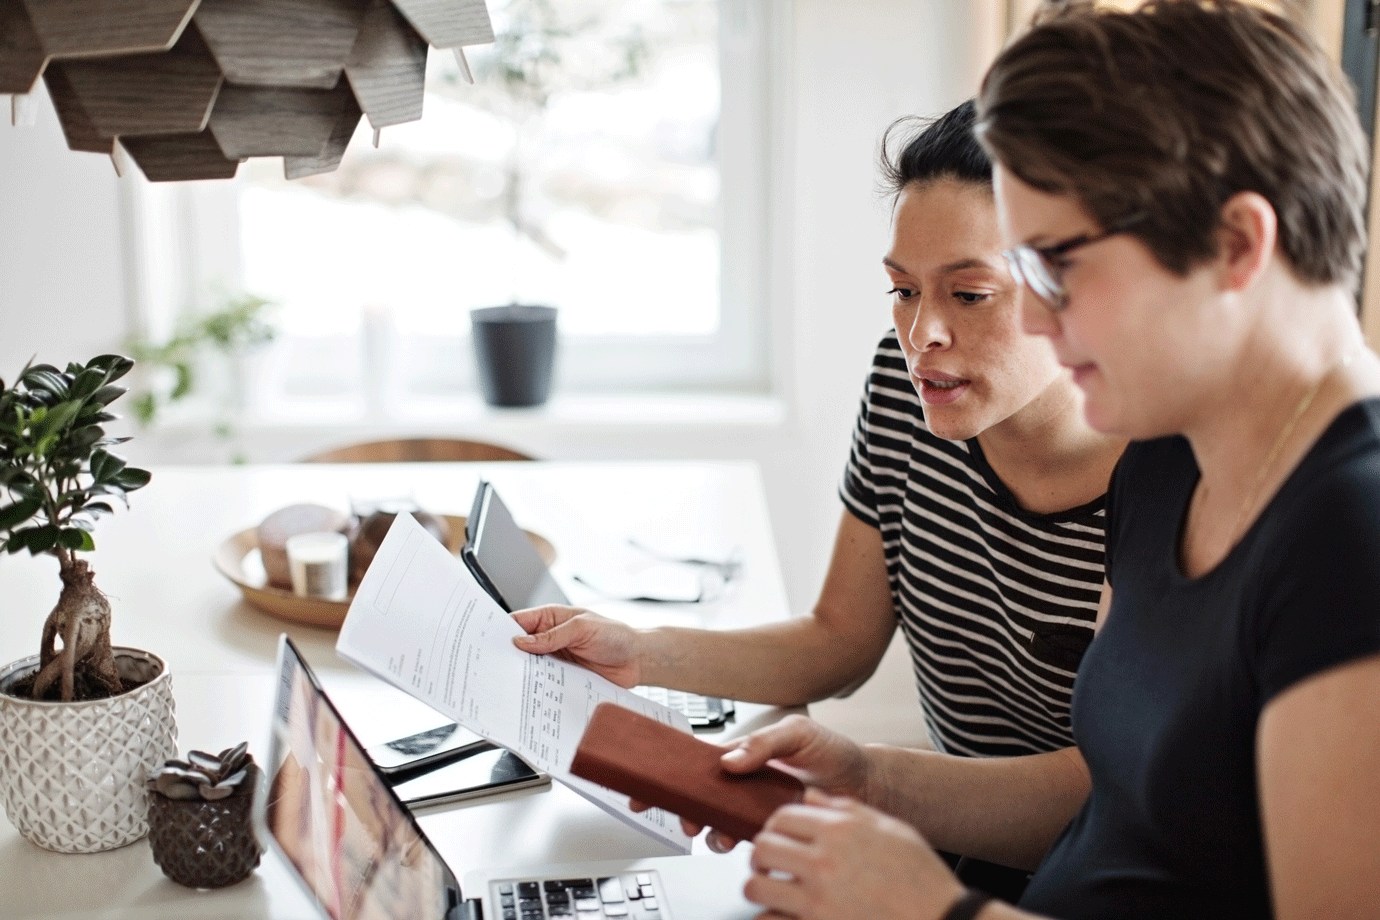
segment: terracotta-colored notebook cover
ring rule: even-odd
[[[598,704],[581,740],[570,769],[573,774],[745,841],[754,837],[777,807],[802,800],[804,788],[800,781],[775,768],[766,767],[748,774],[731,774],[719,765],[724,749],[616,704],[606,702]]]

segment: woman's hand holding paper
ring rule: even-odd
[[[551,654],[589,669],[622,687],[630,688],[642,683],[636,632],[629,626],[580,608],[550,605],[514,612],[513,618],[527,634],[513,638],[514,643],[519,649],[532,654]]]

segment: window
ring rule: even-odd
[[[702,389],[766,390],[768,73],[771,3],[760,0],[489,0],[499,42],[465,52],[477,82],[467,85],[452,54],[431,49],[423,119],[383,129],[377,145],[365,119],[336,172],[286,182],[277,159],[249,160],[230,187],[236,216],[227,222],[205,201],[215,190],[189,189],[192,256],[202,279],[275,300],[280,335],[261,367],[257,402],[270,408],[308,403],[339,418],[409,400],[446,399],[475,389],[468,309],[515,301],[549,303],[560,309],[557,390]],[[541,60],[517,92],[504,91],[496,76],[506,65]],[[146,249],[169,236],[145,220]],[[519,38],[499,54],[508,27]]]

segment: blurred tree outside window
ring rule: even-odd
[[[472,388],[468,309],[517,301],[557,306],[567,382],[607,387],[621,382],[607,355],[630,354],[624,385],[674,386],[674,373],[645,375],[647,349],[703,355],[736,326],[724,323],[725,298],[766,314],[756,294],[723,289],[723,274],[721,58],[721,39],[755,18],[755,0],[695,0],[489,0],[497,41],[465,52],[475,83],[466,83],[452,54],[431,50],[422,119],[382,130],[377,147],[367,118],[334,173],[287,182],[276,160],[250,160],[241,167],[239,205],[242,285],[279,303],[276,373],[287,396],[339,396],[382,387],[392,399]],[[735,65],[737,73],[760,73],[758,61]],[[738,139],[739,150],[761,145],[761,139]],[[696,386],[709,382],[702,368],[691,375]],[[738,116],[736,124],[759,124],[765,119]],[[761,86],[736,89],[760,97]]]

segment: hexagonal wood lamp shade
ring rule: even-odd
[[[460,57],[464,46],[493,42],[494,35],[485,0],[0,0],[0,94],[26,95],[42,76],[71,149],[113,155],[118,142],[151,181],[230,178],[245,157],[282,156],[287,179],[333,171],[338,166],[362,116],[376,129],[421,118],[428,48],[451,49]]]

